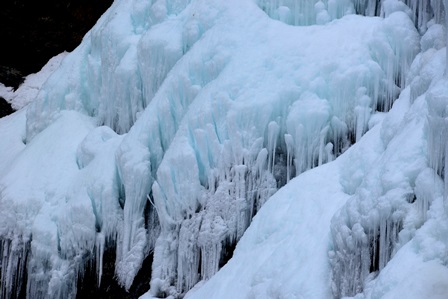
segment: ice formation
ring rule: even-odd
[[[146,297],[237,298],[322,298],[350,296],[377,298],[396,295],[402,287],[390,288],[389,281],[399,281],[404,274],[393,261],[416,255],[415,264],[426,271],[435,269],[446,278],[446,226],[437,226],[446,216],[443,199],[446,194],[447,112],[446,45],[445,4],[440,0],[344,0],[298,1],[258,0],[204,1],[168,0],[164,1],[122,0],[114,3],[85,37],[81,45],[65,57],[58,69],[49,77],[30,106],[0,120],[0,214],[1,298],[74,298],[88,264],[95,262],[98,286],[101,282],[105,248],[116,248],[115,275],[122,287],[129,289],[139,271],[151,271],[151,288]],[[146,256],[153,255],[152,269],[141,269]],[[439,251],[427,249],[435,242]]]
[[[59,67],[62,61],[68,53],[67,52],[63,52],[51,58],[43,68],[37,73],[28,75],[25,79],[23,84],[20,85],[18,89],[14,91],[12,87],[7,87],[0,83],[0,97],[3,97],[6,101],[10,103],[13,109],[18,110],[24,107],[29,104],[29,102],[35,99],[41,87],[52,73]]]

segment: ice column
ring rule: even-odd
[[[0,268],[1,272],[0,287],[0,297],[4,299],[17,298],[24,296],[24,289],[26,281],[25,279],[26,275],[26,269],[30,248],[30,241],[25,242],[17,237],[13,239],[0,239]]]
[[[333,218],[331,222],[331,231],[333,242],[333,249],[328,253],[332,270],[332,290],[336,299],[347,296],[353,296],[362,291],[365,281],[370,273],[381,271],[387,264],[393,255],[400,230],[409,204],[408,199],[413,189],[409,186],[405,188],[398,188],[387,191],[382,195],[376,194],[367,189],[361,188],[357,192]]]
[[[134,277],[138,272],[147,253],[148,247],[147,233],[145,227],[144,211],[147,201],[147,194],[149,194],[152,182],[149,153],[148,149],[137,142],[122,143],[117,156],[120,177],[125,190],[124,221],[123,231],[119,237],[117,249],[116,273],[120,282],[127,290],[131,287]]]

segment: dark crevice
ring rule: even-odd
[[[24,81],[24,77],[20,71],[11,67],[4,66],[0,65],[0,82],[4,84],[4,85],[8,87],[12,87],[15,91]]]
[[[381,265],[380,253],[385,251],[385,264],[392,258],[393,250],[398,239],[398,235],[402,228],[402,222],[386,224],[388,223],[386,221],[384,232],[385,236],[382,236],[385,241],[385,245],[380,243],[380,237],[381,237],[379,229],[374,237],[370,240],[370,263],[369,272],[373,273],[381,270],[385,265]]]
[[[329,134],[330,137],[335,135],[335,139],[331,138],[327,140],[327,144],[330,143],[333,145],[332,152],[333,157],[336,158],[340,156],[341,155],[356,142],[356,134],[354,129],[351,128],[346,130],[346,132],[341,132],[337,134]]]
[[[31,240],[25,242],[19,241],[19,244],[13,244],[14,241],[7,239],[0,239],[0,298],[9,299],[24,299],[26,298],[28,278],[27,267],[28,261],[30,257],[31,245]],[[6,285],[8,280],[12,285]]]
[[[348,132],[347,139],[348,139],[348,143],[347,148],[349,148],[351,146],[356,143],[356,132],[354,128],[350,128]]]
[[[137,298],[145,293],[149,290],[151,277],[151,271],[153,259],[153,254],[152,252],[146,257],[140,270],[136,276],[130,289],[127,291],[119,284],[115,278],[116,245],[109,243],[106,247],[103,256],[103,274],[101,278],[101,284],[99,287],[95,263],[92,258],[91,262],[87,263],[84,277],[79,280],[77,294],[76,298],[85,298],[128,299]]]
[[[275,163],[272,171],[275,179],[277,183],[277,188],[280,188],[286,185],[287,177],[287,160],[286,155],[281,147],[277,147],[275,153]],[[292,175],[291,178],[293,177]]]
[[[8,115],[13,113],[14,111],[11,106],[4,98],[0,97],[0,118],[1,118]]]
[[[380,260],[380,256],[379,252],[380,252],[379,248],[380,250],[379,232],[377,236],[371,240],[370,249],[370,263],[369,272],[372,273],[378,271],[379,271],[380,267],[379,260]]]
[[[198,275],[198,280],[201,280],[202,278],[201,274],[202,258],[202,250],[199,250],[199,254],[198,267],[197,271]]]
[[[221,256],[219,262],[219,269],[223,267],[233,256],[234,251],[236,247],[237,242],[236,241],[230,242],[230,240],[227,244],[222,247]]]
[[[377,112],[386,112],[388,111],[388,107],[387,109],[385,102],[387,102],[383,100],[379,100],[376,105],[375,110]]]
[[[416,199],[416,194],[414,193],[410,193],[406,198],[407,202],[412,204],[413,203],[415,202],[417,198]]]

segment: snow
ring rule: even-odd
[[[98,286],[101,282],[103,254],[107,246],[116,246],[115,276],[120,285],[129,290],[139,270],[151,272],[150,291],[141,298],[171,297],[202,298],[395,298],[405,293],[411,298],[442,298],[446,288],[447,210],[447,131],[446,27],[441,11],[442,1],[409,0],[361,1],[356,0],[300,1],[115,1],[74,51],[67,55],[42,86],[33,83],[33,95],[25,92],[23,102],[15,92],[17,105],[31,104],[0,121],[0,207],[1,297],[14,298],[26,272],[28,298],[73,298],[88,263],[95,263]],[[144,258],[153,255],[152,269],[142,268]],[[3,87],[4,95],[13,92]]]
[[[28,105],[31,101],[35,99],[42,86],[48,78],[60,65],[62,61],[68,54],[67,52],[63,52],[51,58],[41,70],[37,73],[26,76],[24,82],[14,91],[11,87],[7,87],[0,83],[0,97],[2,97],[11,105],[14,110],[19,110]]]
[[[13,162],[2,166],[1,201],[0,224],[2,236],[8,237],[14,242],[29,244],[32,257],[28,256],[28,292],[45,297],[69,296],[76,293],[76,278],[82,265],[82,254],[86,251],[92,251],[95,246],[97,235],[97,229],[109,238],[115,238],[120,225],[118,198],[116,168],[111,162],[114,158],[114,149],[120,140],[114,132],[108,128],[95,128],[93,119],[72,111],[65,111],[60,114],[55,122],[30,142],[17,147]],[[21,110],[6,118],[17,118],[18,127],[24,132],[25,111]],[[91,136],[98,132],[104,133],[100,138]],[[6,272],[2,279],[12,277]],[[5,288],[11,288],[10,284],[5,282]],[[15,131],[4,131],[10,134]],[[5,153],[12,149],[6,148]],[[17,214],[12,211],[22,211]],[[94,216],[99,212],[99,217]]]

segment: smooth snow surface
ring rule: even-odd
[[[262,0],[160,1],[120,0],[112,5],[73,52],[68,55],[40,89],[34,101],[24,93],[24,100],[11,100],[19,106],[32,101],[28,107],[0,120],[0,216],[1,298],[17,298],[24,289],[28,298],[76,298],[77,286],[91,262],[96,267],[97,283],[101,284],[105,247],[116,247],[115,278],[127,290],[140,270],[151,272],[150,291],[141,298],[395,298],[405,293],[407,298],[446,298],[448,283],[448,214],[447,194],[448,86],[446,64],[446,26],[442,0],[365,0],[292,1]],[[142,268],[144,258],[153,255],[152,269]]]

